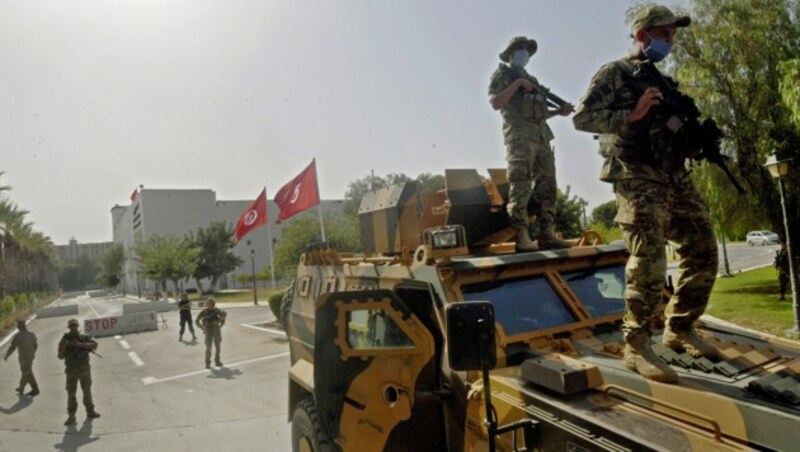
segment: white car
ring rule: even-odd
[[[759,245],[762,246],[766,245],[777,244],[779,239],[778,235],[772,231],[766,230],[760,231],[752,231],[747,234],[746,239],[748,245],[751,246]]]

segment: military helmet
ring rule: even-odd
[[[538,48],[538,44],[534,39],[530,39],[523,36],[518,36],[512,38],[504,50],[499,54],[499,58],[504,62],[509,62],[512,53],[517,50],[522,48],[526,48],[531,56],[535,54]]]
[[[687,16],[675,16],[672,11],[665,6],[659,5],[652,5],[643,8],[638,12],[632,22],[632,32],[635,33],[639,30],[645,30],[653,27],[673,24],[677,27],[687,27],[691,22],[691,18]]]
[[[79,326],[80,324],[78,320],[73,318],[68,320],[67,325],[70,326],[74,325]]]

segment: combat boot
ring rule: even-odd
[[[182,342],[182,334],[179,334],[179,342]]]
[[[74,413],[70,413],[69,412],[68,417],[64,423],[64,425],[71,425],[76,423],[76,418]]]
[[[100,416],[101,415],[97,412],[93,410],[87,412],[87,417],[90,418],[94,419],[95,418],[99,418]]]
[[[516,232],[515,240],[516,244],[516,251],[521,252],[539,251],[539,246],[533,241],[531,239],[527,225],[524,226],[515,226]]]
[[[543,250],[556,249],[562,249],[569,248],[573,246],[573,241],[564,240],[559,238],[550,230],[545,230],[538,236],[537,240],[539,248]]]
[[[648,334],[642,332],[627,337],[624,352],[623,362],[628,369],[638,373],[647,379],[667,383],[672,383],[678,381],[678,375],[673,369],[658,358],[653,351],[650,345],[650,338]]]
[[[702,357],[714,357],[717,353],[717,349],[713,346],[707,343],[698,335],[694,329],[690,327],[688,330],[675,330],[666,324],[662,339],[662,344],[678,352],[684,351],[693,357],[697,358]]]

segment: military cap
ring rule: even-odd
[[[69,326],[74,325],[79,326],[80,324],[78,320],[73,318],[74,319],[69,319],[67,325]]]
[[[659,5],[651,5],[640,10],[636,15],[632,23],[632,28],[633,34],[639,30],[645,30],[656,26],[673,25],[680,27],[688,26],[691,22],[690,16],[675,16],[672,11],[665,6]]]
[[[504,50],[499,55],[500,59],[505,62],[509,62],[512,53],[521,48],[526,48],[531,56],[535,54],[538,48],[538,44],[534,39],[530,39],[523,36],[518,36],[513,38],[512,38]]]

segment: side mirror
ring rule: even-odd
[[[470,301],[449,304],[446,309],[448,354],[450,367],[456,371],[492,369],[496,364],[495,318],[493,305],[486,301]]]

